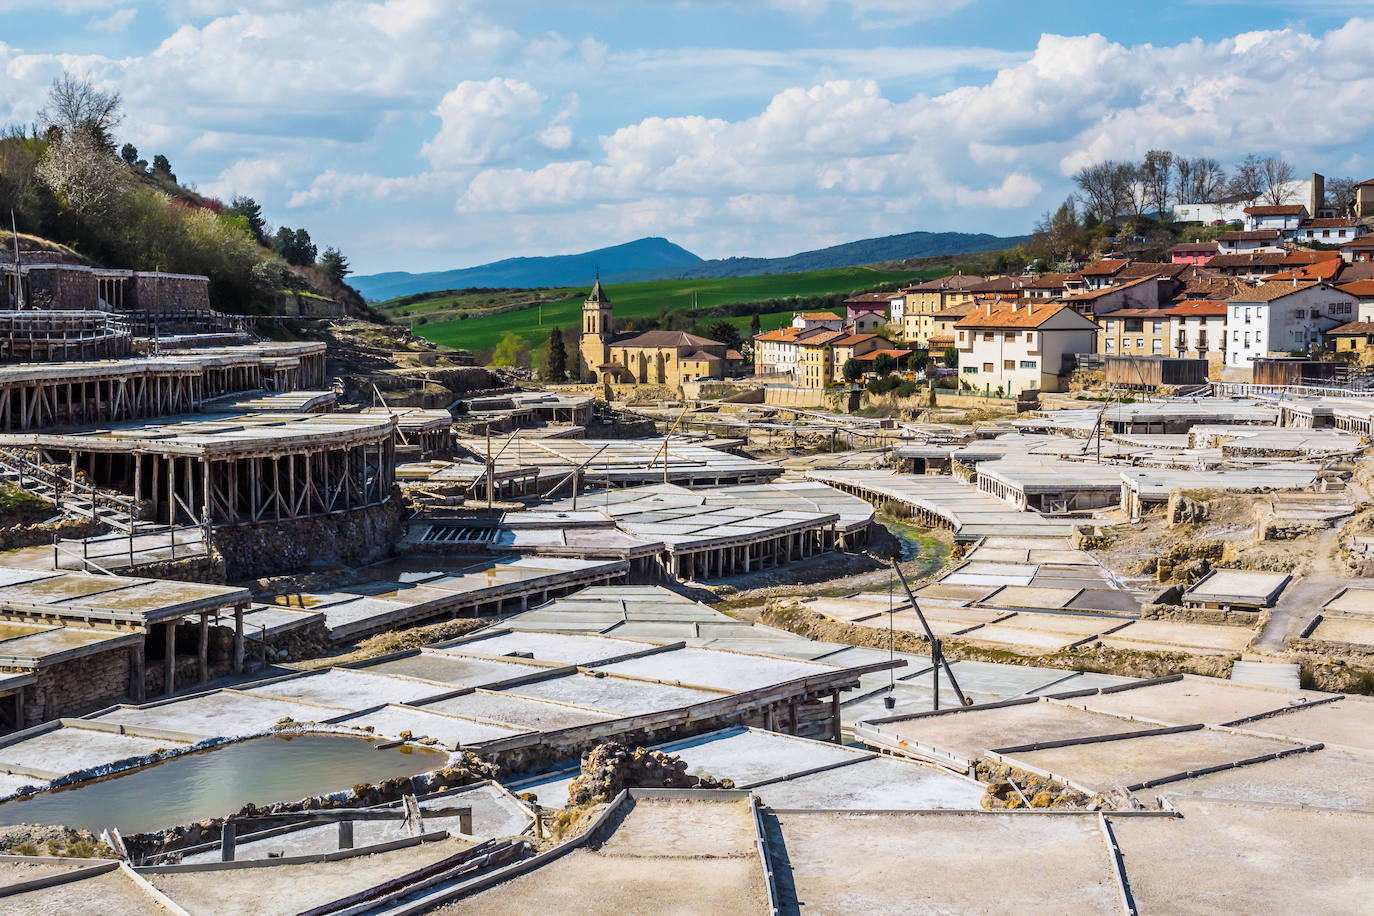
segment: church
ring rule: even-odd
[[[584,382],[623,384],[650,384],[672,386],[699,379],[719,379],[739,375],[743,370],[743,358],[739,352],[728,348],[726,344],[681,331],[656,330],[613,334],[612,305],[598,279],[584,304],[580,348],[580,376]]]

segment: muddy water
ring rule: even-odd
[[[0,803],[0,826],[25,823],[60,824],[97,831],[113,826],[128,835],[230,814],[247,804],[298,800],[392,777],[414,775],[443,766],[445,753],[410,746],[379,750],[376,741],[340,735],[301,735],[256,738],[187,755],[76,786]]]
[[[911,582],[931,575],[947,564],[950,550],[949,545],[932,536],[929,529],[915,526],[887,514],[879,514],[876,519],[900,542],[901,560],[904,572]]]

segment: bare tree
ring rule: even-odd
[[[1228,192],[1248,205],[1255,205],[1267,188],[1263,160],[1255,154],[1248,154],[1234,169],[1227,187]]]
[[[1192,168],[1194,199],[1200,201],[1212,201],[1221,196],[1228,183],[1226,171],[1218,161],[1209,157],[1197,157],[1192,160]]]
[[[1289,202],[1294,197],[1295,169],[1291,163],[1278,156],[1271,155],[1261,161],[1261,173],[1264,185],[1263,198],[1268,204],[1277,206]]]
[[[1353,214],[1358,182],[1352,177],[1333,177],[1325,179],[1325,206],[1333,208],[1340,217],[1348,217]]]
[[[45,126],[59,130],[62,136],[70,138],[83,133],[94,143],[105,150],[114,151],[113,131],[123,119],[121,95],[116,91],[107,93],[99,91],[88,78],[64,71],[62,77],[54,80],[50,89],[47,103],[39,116]]]
[[[1134,220],[1138,220],[1142,217],[1146,208],[1145,183],[1141,180],[1140,169],[1136,164],[1127,162],[1113,162],[1110,186],[1113,190],[1114,208],[1115,213],[1128,212]]]
[[[1150,150],[1146,154],[1139,170],[1139,179],[1144,189],[1146,209],[1153,208],[1161,219],[1167,219],[1171,197],[1171,179],[1174,154],[1166,150]]]
[[[1178,156],[1174,163],[1174,198],[1179,204],[1200,202],[1194,196],[1193,160],[1185,156]]]
[[[1088,212],[1100,222],[1110,222],[1115,219],[1117,198],[1113,182],[1116,163],[1105,161],[1081,168],[1074,177]]]

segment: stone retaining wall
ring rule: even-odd
[[[230,581],[280,574],[315,564],[359,565],[374,561],[387,554],[401,534],[403,499],[399,488],[394,488],[392,498],[385,504],[331,515],[287,521],[220,528],[213,535],[214,548],[223,558],[225,574]]]
[[[37,673],[37,682],[24,690],[24,728],[62,716],[78,716],[124,700],[128,693],[130,672],[129,648],[123,647],[40,668]]]

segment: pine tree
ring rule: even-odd
[[[552,384],[560,384],[566,381],[567,375],[567,354],[561,330],[556,327],[551,330],[542,374],[545,382]]]
[[[751,318],[750,329],[750,337],[752,338],[758,336],[761,332],[761,315],[756,311]]]

